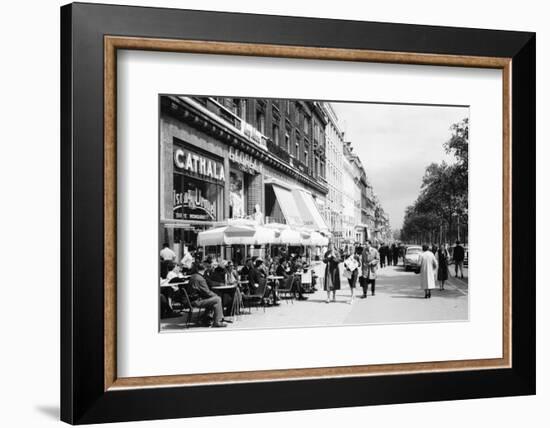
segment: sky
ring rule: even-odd
[[[401,229],[406,207],[413,204],[419,193],[423,175],[427,166],[434,162],[438,163],[444,160],[449,163],[454,163],[454,157],[446,154],[443,145],[451,136],[450,126],[469,116],[469,108],[463,107],[376,104],[356,103],[331,103],[338,117],[340,126],[345,133],[345,141],[352,141],[352,146],[361,159],[370,182],[384,210],[389,214],[392,229]]]

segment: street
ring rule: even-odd
[[[350,293],[347,279],[341,276],[342,289],[337,292],[336,302],[326,303],[326,293],[318,285],[319,290],[309,296],[307,301],[282,301],[278,307],[256,308],[251,308],[251,315],[246,308],[245,313],[233,318],[234,322],[228,325],[228,329],[251,329],[351,325],[444,321],[468,321],[468,269],[463,270],[466,276],[462,279],[454,277],[454,266],[449,266],[451,274],[444,291],[432,290],[432,299],[424,299],[424,291],[419,288],[419,276],[413,272],[406,272],[402,265],[385,267],[378,270],[378,278],[376,282],[375,296],[368,295],[367,299],[361,299],[362,289],[358,286],[355,291],[356,297],[353,304],[349,305]],[[178,331],[185,330],[185,317],[163,320],[161,324],[161,331]],[[208,328],[190,327],[189,331],[204,331]]]

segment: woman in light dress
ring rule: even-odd
[[[422,252],[419,257],[420,269],[420,283],[421,289],[425,290],[425,298],[431,298],[431,290],[436,288],[436,280],[435,280],[438,267],[438,263],[433,252],[429,250],[429,245],[422,245]]]

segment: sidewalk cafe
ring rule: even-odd
[[[238,316],[243,314],[243,308],[248,308],[249,315],[252,308],[276,306],[281,298],[288,303],[294,303],[294,299],[305,300],[302,293],[313,292],[317,277],[311,255],[327,246],[329,241],[328,237],[317,231],[294,227],[281,223],[258,224],[255,220],[241,219],[230,219],[207,230],[199,232],[197,236],[197,249],[193,260],[203,260],[208,268],[206,276],[209,288],[221,298],[225,322],[238,322]],[[185,316],[185,325],[203,325],[200,320],[204,313],[196,308],[190,299],[188,287],[193,269],[174,263],[165,278],[161,278],[161,319],[173,316]],[[257,280],[257,272],[261,273]]]

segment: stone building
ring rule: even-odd
[[[344,209],[343,194],[344,187],[343,183],[344,143],[344,134],[340,127],[337,116],[330,103],[324,103],[323,107],[327,117],[328,121],[326,128],[326,177],[328,188],[326,203],[325,217],[331,231],[334,243],[339,247],[343,239],[343,223],[342,214]]]
[[[328,232],[328,228],[321,213],[324,209],[328,188],[325,177],[325,128],[327,120],[322,108],[317,102],[268,99],[160,96],[160,207],[160,222],[159,241],[168,243],[181,254],[184,246],[194,246],[199,232],[232,219],[251,217],[259,209],[267,222],[278,222]]]

